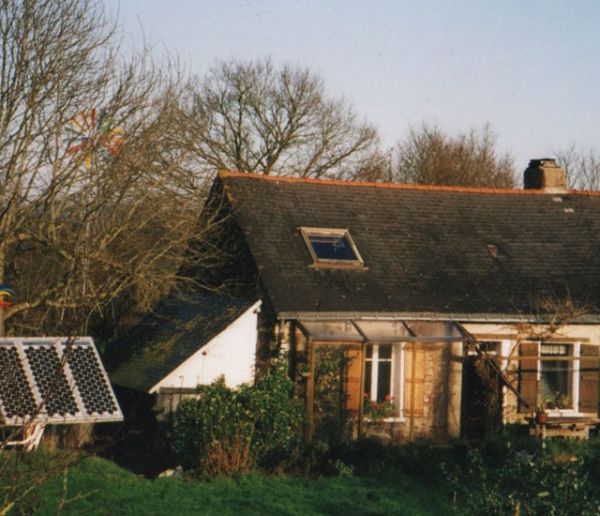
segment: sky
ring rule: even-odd
[[[497,135],[498,151],[511,153],[518,170],[525,170],[529,159],[547,157],[574,144],[582,150],[600,149],[600,0],[543,1],[425,0],[412,1],[280,0],[104,0],[109,12],[118,17],[125,45],[150,43],[156,52],[176,54],[194,74],[201,75],[219,60],[250,60],[270,57],[275,62],[307,67],[323,78],[329,95],[349,101],[359,116],[373,124],[379,131],[383,146],[390,146],[402,139],[410,128],[433,123],[452,135],[489,125]]]

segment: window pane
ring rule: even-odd
[[[560,344],[541,344],[541,355],[569,356],[569,349],[568,345]]]
[[[367,361],[365,364],[365,388],[364,386],[365,391],[363,394],[365,397],[365,410],[370,406],[371,392],[372,365],[372,361]]]
[[[547,409],[557,409],[572,408],[571,382],[570,363],[565,361],[550,361],[542,360],[541,366],[542,400]]]
[[[357,261],[358,259],[353,250],[348,239],[345,235],[313,235],[315,234],[307,236],[318,259],[334,260]]]
[[[498,353],[500,349],[500,342],[494,341],[483,341],[479,343],[480,348],[483,352],[490,353]]]
[[[380,361],[378,364],[378,374],[377,397],[377,401],[380,402],[384,401],[389,400],[391,389],[391,362]]]
[[[366,345],[366,355],[367,359],[372,359],[373,351],[373,347],[371,344],[367,344],[369,345]]]
[[[379,345],[379,358],[380,360],[385,359],[391,359],[392,355],[392,345],[390,344],[386,344],[384,345]]]
[[[300,322],[312,338],[316,340],[320,338],[345,340],[362,341],[363,339],[354,326],[348,321],[313,321],[300,319]]]

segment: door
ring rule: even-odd
[[[461,433],[463,438],[481,438],[484,434],[500,430],[502,422],[502,384],[498,375],[487,361],[477,355],[467,355],[463,367],[463,377],[461,411]]]

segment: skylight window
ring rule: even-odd
[[[310,228],[299,228],[304,239],[315,265],[346,265],[363,266],[363,261],[356,247],[348,230],[344,229]]]

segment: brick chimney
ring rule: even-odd
[[[554,159],[548,158],[531,160],[528,167],[524,173],[524,189],[531,189],[540,190],[548,193],[563,193],[567,191],[566,172],[558,165]]]

